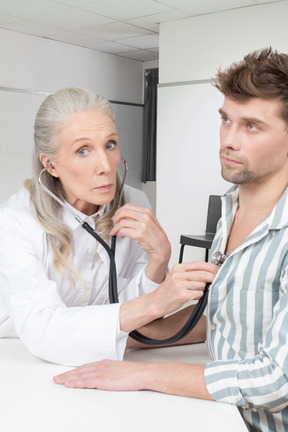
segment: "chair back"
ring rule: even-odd
[[[209,196],[208,207],[207,215],[206,228],[206,234],[215,234],[216,230],[217,224],[221,216],[221,196],[217,195],[211,195]]]

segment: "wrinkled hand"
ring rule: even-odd
[[[217,265],[205,262],[200,261],[174,265],[164,281],[152,292],[135,298],[121,304],[120,313],[120,329],[128,333],[133,330],[138,329],[157,319],[176,311],[191,300],[197,300],[201,298],[207,283],[211,283],[214,279],[219,269]]]
[[[134,205],[129,203],[118,209],[114,216],[112,218],[114,226],[110,232],[111,236],[116,235],[120,237],[129,237],[135,240],[146,253],[153,257],[157,258],[159,260],[164,260],[169,261],[171,253],[171,247],[168,239],[165,233],[151,209]]]
[[[176,310],[189,301],[193,300],[197,300],[201,298],[207,283],[212,283],[220,267],[214,264],[201,261],[196,261],[194,262],[178,264],[174,265],[163,283],[153,293],[155,302],[160,304],[164,309],[163,316]]]
[[[140,368],[143,368],[143,364],[138,363],[115,361],[117,360],[102,360],[102,361],[86,364],[77,368],[54,377],[53,379],[56,384],[61,384],[67,387],[80,388],[95,388],[103,390],[138,390],[142,389],[137,384],[137,378]]]

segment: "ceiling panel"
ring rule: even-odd
[[[107,0],[101,2],[92,4],[87,6],[83,6],[83,10],[85,10],[109,17],[118,20],[124,21],[126,20],[154,14],[172,9],[168,6],[152,0],[142,0],[138,1],[132,0],[122,0],[118,1],[112,0]]]
[[[109,18],[96,15],[88,12],[73,8],[70,8],[50,14],[41,15],[37,17],[37,22],[62,28],[69,30],[77,30],[83,28],[89,27],[95,25],[100,25],[114,21]]]
[[[131,24],[137,26],[148,29],[152,31],[158,32],[159,28],[159,23],[171,21],[189,17],[190,15],[189,13],[182,10],[174,9],[167,12],[165,12],[159,13],[129,20],[126,20],[126,22]]]
[[[47,0],[0,0],[0,14],[10,15],[11,16],[20,18],[29,19],[41,15],[49,14],[55,12],[67,9],[69,7],[55,1]]]
[[[37,22],[35,22],[27,20],[18,20],[10,23],[5,27],[8,29],[28,34],[45,37],[63,31],[61,28],[55,27]],[[1,24],[1,20],[0,18],[0,22]]]
[[[64,32],[56,34],[50,35],[55,40],[62,42],[68,43],[74,45],[95,49],[95,45],[100,42],[104,41],[100,39],[86,34],[82,34],[74,31],[67,31],[69,32]]]
[[[85,33],[94,35],[100,38],[107,40],[116,40],[138,36],[146,35],[152,33],[149,30],[139,27],[134,26],[130,24],[123,22],[115,22],[111,24],[90,27],[86,28]]]
[[[141,61],[158,60],[158,41],[159,23],[184,19],[190,16],[210,13],[242,7],[251,6],[256,7],[260,4],[276,2],[287,2],[288,0],[0,0],[0,27],[19,32],[48,38],[59,41],[119,55]]]
[[[119,42],[132,46],[136,48],[143,49],[155,48],[158,47],[159,43],[159,35],[157,34],[153,34],[151,35],[141,36],[133,38],[121,39],[120,38]]]

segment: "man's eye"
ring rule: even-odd
[[[255,130],[258,128],[252,123],[248,123],[248,125],[247,126],[249,130]]]
[[[225,123],[229,123],[230,122],[229,118],[225,116],[221,116],[222,122]]]

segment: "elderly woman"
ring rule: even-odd
[[[165,281],[170,253],[169,241],[150,208],[146,196],[139,190],[126,186],[120,209],[118,209],[120,182],[116,171],[121,159],[113,113],[107,99],[87,89],[67,88],[47,97],[40,107],[35,120],[35,145],[33,163],[33,178],[25,182],[25,186],[0,207],[0,337],[19,337],[33,354],[51,362],[69,365],[76,365],[105,358],[123,359],[129,333],[174,310],[189,300],[201,297],[207,278],[207,272],[189,272],[182,269],[179,275],[173,269],[172,276]],[[108,289],[109,258],[103,247],[85,231],[69,211],[64,208],[40,187],[38,177],[43,168],[42,180],[46,187],[100,234],[109,245],[112,236],[117,235],[118,239],[115,257],[118,283],[119,303],[109,304]],[[208,278],[213,279],[214,268]]]

